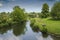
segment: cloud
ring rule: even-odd
[[[0,7],[4,6],[2,5],[4,4],[0,3]]]
[[[41,1],[60,1],[60,0],[38,0]]]
[[[56,0],[56,1],[60,1],[60,0]]]
[[[14,0],[7,0],[10,1],[16,1]]]
[[[0,1],[7,2],[12,2],[16,0],[0,0]]]

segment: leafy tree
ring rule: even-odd
[[[32,12],[27,15],[32,18],[33,18],[37,17],[37,13],[33,12]]]
[[[47,3],[44,3],[42,9],[42,10],[41,14],[42,12],[41,16],[44,18],[46,18],[48,15],[49,11],[49,7]]]
[[[25,10],[20,8],[19,6],[15,6],[13,9],[13,11],[11,15],[12,15],[13,19],[13,21],[20,22],[26,21],[26,14],[24,12]]]
[[[54,19],[60,19],[60,2],[56,2],[53,6],[51,10],[51,17]]]
[[[0,15],[0,22],[4,23],[7,22],[8,18],[8,15],[4,12],[3,11]]]
[[[1,12],[0,15],[0,26],[2,27],[3,26],[7,26],[11,24],[12,23],[12,19],[10,18],[10,14],[5,12]]]

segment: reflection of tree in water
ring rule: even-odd
[[[23,34],[24,32],[26,22],[22,23],[20,25],[20,23],[12,25],[13,26],[8,26],[0,27],[0,34],[3,34],[8,32],[6,31],[13,29],[13,34],[17,36]]]
[[[34,32],[39,32],[40,31],[38,27],[32,26],[31,27]]]
[[[20,23],[22,24],[18,24],[14,25],[13,30],[13,32],[15,36],[18,36],[25,33],[24,31],[25,27],[25,23]]]
[[[13,27],[7,26],[3,26],[5,27],[0,27],[0,34],[4,34],[5,33]]]
[[[31,27],[34,32],[40,32],[40,29],[38,27],[32,26]],[[48,34],[46,33],[42,33],[42,36],[45,38],[49,37],[48,36]]]
[[[52,36],[50,36],[54,39],[52,40],[60,40],[60,37]]]
[[[48,34],[46,33],[42,33],[42,36],[45,38],[49,37],[48,36]]]

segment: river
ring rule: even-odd
[[[14,27],[10,28],[6,27],[4,28],[0,28],[0,40],[60,40],[60,38],[49,35],[45,34],[41,34],[43,33],[39,31],[37,32],[33,31],[31,27],[30,26],[30,21],[27,21],[25,25],[21,24],[23,25],[15,25]]]

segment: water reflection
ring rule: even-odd
[[[23,30],[27,27],[25,27],[25,23],[21,24],[14,25],[13,30],[13,34],[16,36],[18,36],[25,33],[25,30]]]
[[[39,32],[40,31],[38,27],[32,27],[31,25],[32,30],[35,32]]]
[[[4,26],[6,27],[0,27],[0,34],[8,33],[7,32],[7,31],[12,29],[12,27],[8,26]]]
[[[0,27],[0,34],[8,33],[7,32],[7,31],[12,29],[14,30],[12,30],[14,35],[17,36],[25,33],[24,32],[24,31],[26,23],[25,22],[21,24],[22,23],[20,23],[10,26]]]
[[[58,37],[52,36],[46,33],[40,32],[39,28],[37,27],[32,27],[31,25],[31,27],[33,31],[33,33],[34,31],[38,40],[60,40],[60,37]]]
[[[41,33],[43,34],[41,35],[45,38],[49,37],[48,36],[48,34]]]
[[[60,38],[58,37],[53,36],[46,34],[44,34],[41,32],[40,31],[38,28],[34,28],[30,27],[30,22],[29,20],[26,24],[25,22],[20,24],[19,23],[11,26],[10,27],[8,26],[4,27],[0,27],[0,40],[60,40]],[[26,27],[25,28],[25,26],[26,26]]]
[[[50,36],[55,40],[60,40],[60,37]]]

